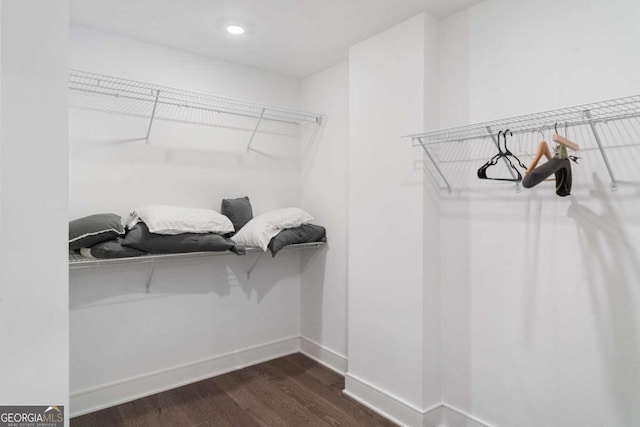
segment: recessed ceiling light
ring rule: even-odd
[[[228,25],[226,28],[227,32],[234,35],[240,35],[244,33],[245,33],[245,29],[241,26],[237,25]]]

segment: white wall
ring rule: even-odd
[[[301,180],[301,206],[313,214],[316,222],[327,227],[330,250],[316,255],[323,259],[313,260],[308,257],[304,259],[301,294],[301,332],[303,337],[310,341],[309,352],[317,343],[316,356],[336,369],[346,371],[347,334],[347,191],[349,104],[349,69],[346,61],[302,81],[302,94],[301,107],[306,110],[322,112],[328,116],[321,137],[312,145],[303,147],[303,162]]]
[[[70,118],[70,216],[74,218],[97,212],[112,212],[125,215],[137,206],[148,204],[170,204],[219,209],[221,198],[249,195],[256,213],[299,203],[299,137],[296,133],[285,137],[259,132],[252,147],[258,150],[247,155],[245,151],[254,123],[231,121],[224,126],[241,126],[244,130],[228,129],[154,120],[149,146],[142,139],[146,134],[151,105],[131,105],[131,109],[143,117],[136,117],[72,107]],[[297,107],[300,101],[300,84],[298,80],[207,58],[192,54],[84,28],[73,26],[71,30],[70,63],[71,68],[179,88],[256,101],[274,105]],[[98,101],[80,98],[80,102],[71,104],[103,109],[109,106],[107,99]],[[186,110],[184,120],[197,119],[196,113]],[[80,95],[74,91],[72,101]]]
[[[272,73],[257,69],[221,61],[183,51],[115,35],[76,25],[71,25],[71,38],[70,67],[82,70],[95,72],[180,88],[277,105],[297,108],[299,101],[299,80],[294,78]]]
[[[2,362],[0,366],[0,400],[3,405],[64,405],[68,415],[69,368],[68,363],[69,334],[68,330],[67,215],[67,88],[68,1],[53,1],[22,0],[1,2],[0,46],[1,114],[1,182],[2,188],[0,250],[0,341],[2,345]]]
[[[76,415],[139,396],[299,350],[301,254],[284,251],[274,259],[266,254],[258,263],[249,281],[245,276],[258,254],[239,257],[228,255],[206,259],[157,263],[151,277],[151,265],[116,266],[71,272],[71,411]],[[256,214],[279,207],[300,205],[299,134],[285,137],[259,132],[254,143],[255,152],[244,152],[251,132],[156,121],[149,146],[138,138],[146,133],[147,119],[72,107],[70,117],[70,218],[105,211],[125,215],[137,206],[152,203],[174,204],[219,209],[221,198],[249,195]],[[181,88],[294,107],[300,103],[300,81],[79,27],[71,27],[70,68],[74,68]]]
[[[105,271],[102,281],[115,284],[110,291],[80,273],[72,284],[72,359],[75,333],[86,336],[96,329],[123,345],[130,336],[116,333],[131,328],[174,351],[148,355],[148,342],[136,347],[137,364],[125,373],[117,362],[111,372],[94,370],[92,359],[107,351],[102,344],[75,349],[79,360],[72,360],[90,381],[77,383],[78,389],[149,370],[206,358],[261,336],[276,340],[298,333],[290,322],[301,322],[303,335],[339,358],[348,353],[347,392],[404,423],[415,425],[426,410],[441,403],[497,426],[633,426],[640,423],[635,397],[640,393],[638,295],[640,228],[635,220],[640,207],[636,185],[628,184],[610,194],[601,160],[585,132],[573,135],[585,148],[581,164],[574,167],[574,196],[561,200],[546,186],[516,193],[512,187],[476,181],[465,167],[453,166],[462,189],[447,197],[437,193],[423,179],[421,152],[398,136],[439,125],[444,127],[638,93],[640,57],[637,52],[639,5],[633,0],[488,1],[438,23],[424,14],[352,47],[349,61],[306,79],[301,86],[297,81],[80,28],[72,29],[71,67],[181,87],[294,106],[330,114],[322,141],[304,152],[304,169],[292,165],[285,145],[274,148],[285,157],[245,158],[226,146],[223,158],[206,133],[191,133],[188,154],[163,132],[153,133],[151,145],[128,141],[142,123],[97,119],[88,111],[72,113],[71,214],[78,215],[97,210],[127,211],[134,205],[172,197],[172,202],[216,207],[226,192],[249,192],[257,212],[281,203],[301,202],[328,229],[331,251],[301,257],[303,284],[300,292],[294,254],[279,259],[283,268],[261,263],[263,278],[253,284],[242,279],[246,261],[233,258],[207,266],[177,266],[198,270],[184,290],[170,269],[161,268],[149,295],[144,293],[145,270]],[[610,154],[622,180],[638,182],[638,150],[619,148]],[[232,306],[239,319],[257,312],[263,329],[241,333],[229,313],[211,317],[211,312]],[[465,424],[464,415],[445,407],[442,420],[452,425]],[[103,326],[115,308],[122,320],[119,330]],[[200,335],[214,337],[187,349],[184,342]],[[184,311],[192,311],[193,321],[182,325]],[[105,189],[107,197],[92,197],[94,188]],[[189,326],[195,327],[191,338],[178,334]],[[173,182],[187,182],[189,191],[181,191]],[[124,290],[121,277],[136,285]],[[215,321],[229,321],[224,333]],[[139,191],[120,191],[133,183]],[[165,331],[175,332],[167,344]]]
[[[636,219],[640,206],[636,183],[622,184],[618,193],[609,192],[607,173],[587,131],[582,130],[571,135],[584,146],[581,163],[573,167],[574,189],[571,197],[559,198],[547,184],[517,194],[512,187],[477,181],[472,172],[461,181],[467,189],[442,198],[443,284],[443,390],[445,403],[496,426],[635,426],[640,424],[640,374],[639,294],[640,228]],[[443,127],[640,93],[640,56],[638,52],[640,5],[635,0],[553,0],[514,2],[506,0],[490,0],[441,22],[441,106]],[[636,165],[640,149],[618,148],[609,151],[619,179],[637,183],[640,178]],[[608,143],[621,143],[626,131],[618,132],[613,124],[603,130]],[[536,140],[524,140],[528,152],[534,151]]]
[[[257,253],[242,257],[223,255],[212,258],[159,262],[154,266],[148,291],[145,286],[150,277],[152,267],[148,264],[123,265],[72,271],[70,291],[71,327],[71,343],[70,350],[72,413],[77,415],[243,367],[261,361],[297,351],[300,331],[300,257],[298,253],[284,251],[273,259],[267,254],[260,260],[250,280],[246,278],[246,271],[256,259]]]
[[[437,192],[431,184],[427,175],[423,173],[423,201],[422,205],[423,217],[423,312],[423,408],[430,409],[439,406],[442,400],[442,384],[441,345],[442,337],[441,270],[441,242],[440,204]],[[423,128],[429,129],[437,127],[440,118],[439,56],[439,20],[425,13],[424,36],[424,119]],[[434,414],[428,414],[425,418],[425,422],[437,425],[440,421],[437,409]],[[404,139],[402,143],[410,146],[409,140]],[[413,148],[421,154],[419,149]]]
[[[399,136],[424,127],[426,102],[424,96],[426,75],[425,63],[434,53],[426,51],[435,44],[431,41],[427,44],[427,35],[432,33],[436,21],[426,15],[420,15],[350,48],[349,71],[350,75],[349,168],[349,305],[348,310],[349,368],[346,384],[346,392],[401,422],[411,425],[421,422],[426,403],[439,404],[438,373],[426,372],[425,355],[433,349],[426,343],[425,335],[439,334],[439,327],[425,320],[425,292],[423,206],[424,195],[420,152]],[[439,358],[438,339],[434,343],[436,360],[430,358],[437,365]],[[435,328],[425,331],[426,324]],[[433,389],[424,388],[427,382]]]

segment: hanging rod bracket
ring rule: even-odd
[[[445,184],[447,188],[449,194],[453,193],[452,192],[452,188],[451,186],[436,162],[427,148],[425,143],[422,138],[415,138],[419,143],[423,149],[425,153],[433,165]]]
[[[597,144],[600,152],[604,161],[605,165],[611,180],[611,184],[610,185],[611,191],[617,191],[618,188],[616,179],[604,148],[599,134],[596,127],[595,123],[592,118],[591,111],[586,109],[583,113],[586,118],[587,119]]]
[[[150,134],[154,120],[156,112],[159,97],[160,91],[161,90],[156,90],[154,103],[150,120],[147,132],[145,139],[145,143],[149,145],[149,140]]]
[[[246,151],[249,152],[253,141],[260,125],[265,113],[266,108],[263,108],[250,138]]]

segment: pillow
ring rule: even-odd
[[[87,258],[109,259],[118,258],[136,257],[147,254],[146,252],[130,247],[124,246],[122,245],[123,239],[119,236],[117,239],[101,242],[89,248],[84,248],[80,249],[80,253]]]
[[[176,235],[168,235],[151,233],[145,223],[138,223],[128,232],[123,240],[122,245],[150,253],[155,254],[159,254],[196,252],[213,251],[224,251],[229,250],[239,255],[246,253],[244,247],[218,234],[210,233],[184,233]]]
[[[251,203],[248,197],[241,197],[243,198],[229,199],[223,199],[221,205],[221,214],[227,216],[232,223],[236,232],[240,230],[243,226],[253,218]]]
[[[123,234],[124,230],[120,216],[112,213],[92,215],[74,220],[69,222],[69,249],[74,250],[86,247],[90,247],[101,242],[114,239]]]
[[[286,229],[282,230],[269,242],[268,247],[271,252],[273,257],[287,245],[317,242],[322,241],[326,241],[326,231],[324,227],[311,224],[303,224],[299,227]]]
[[[283,229],[298,227],[304,223],[310,222],[313,218],[311,215],[299,208],[284,208],[265,213],[254,218],[250,221],[232,237],[233,241],[244,246],[249,246],[258,247],[265,251],[267,250],[270,240]]]
[[[160,234],[175,235],[185,233],[216,233],[223,234],[230,233],[234,231],[233,225],[227,217],[212,210],[174,206],[158,205],[147,206],[136,209],[132,214],[133,221],[129,222],[130,226],[140,221],[144,222],[148,227],[150,232]]]

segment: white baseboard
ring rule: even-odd
[[[426,414],[438,409],[438,407],[424,411],[398,397],[393,395],[370,383],[349,373],[345,374],[345,388],[344,393],[355,400],[397,424],[402,426],[421,427]]]
[[[442,407],[442,427],[492,427],[492,425],[481,420],[448,404],[444,403]]]
[[[444,409],[442,405],[437,405],[424,412],[422,423],[422,427],[443,427],[447,426],[443,423],[443,411]]]
[[[364,380],[346,372],[348,361],[346,357],[307,338],[296,336],[259,345],[197,361],[82,390],[72,392],[70,398],[70,417],[75,417],[141,398],[226,373],[295,353],[301,352],[312,359],[345,377],[345,394],[388,419],[402,426],[437,427],[492,427],[491,425],[446,403],[439,404],[431,408],[423,410]]]
[[[348,373],[345,376],[346,387],[344,393],[360,403],[399,425],[411,427],[492,427],[492,425],[464,412],[449,404],[441,403],[427,409],[421,409],[382,389]]]
[[[304,337],[300,337],[300,351],[308,357],[325,366],[339,374],[344,376],[347,370],[348,361],[346,356],[340,354],[314,341]]]
[[[296,336],[247,348],[221,355],[161,370],[83,390],[73,391],[70,397],[70,417],[75,417],[171,389],[267,361],[295,353],[300,351],[300,338]]]

